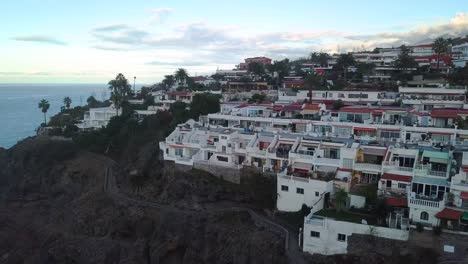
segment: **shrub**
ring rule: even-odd
[[[424,227],[421,223],[417,223],[416,226],[416,231],[420,233],[424,231]]]
[[[437,236],[440,236],[442,232],[442,227],[440,226],[437,226],[433,227],[433,234]]]

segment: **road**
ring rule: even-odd
[[[225,207],[224,206],[220,207],[212,206],[208,209],[193,210],[176,208],[170,205],[136,199],[129,196],[119,190],[113,171],[112,166],[110,166],[105,169],[105,175],[104,192],[110,196],[115,202],[128,206],[134,206],[157,209],[161,211],[183,214],[197,214],[215,212],[248,212],[254,222],[257,226],[266,228],[274,232],[281,234],[284,238],[285,249],[290,263],[300,264],[307,263],[301,250],[298,244],[297,234],[289,231],[289,230],[270,219],[256,212],[250,208],[237,206]]]

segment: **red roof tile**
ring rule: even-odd
[[[385,201],[388,206],[397,207],[408,207],[407,199],[403,197],[387,197],[386,196]]]
[[[440,108],[436,108],[431,111],[431,115],[432,117],[445,118],[456,118],[458,115],[463,114],[468,114],[468,109],[456,109]]]
[[[320,110],[320,106],[316,104],[307,104],[301,109],[305,110],[318,111]]]
[[[468,192],[461,192],[460,196],[461,198],[462,199],[466,199],[464,200],[468,199]]]
[[[448,208],[444,208],[443,210],[436,214],[436,217],[440,219],[457,220],[459,220],[462,215],[462,213],[463,212]]]
[[[400,175],[396,174],[384,173],[381,178],[381,179],[392,180],[404,182],[411,182],[412,178],[411,176]]]

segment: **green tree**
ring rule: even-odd
[[[364,76],[365,75],[370,75],[373,71],[375,68],[375,64],[373,63],[357,63],[356,66],[358,70],[358,72]]]
[[[64,104],[67,109],[69,109],[72,103],[72,99],[71,98],[67,96],[67,97],[64,98],[63,101]]]
[[[257,62],[253,62],[253,63],[248,64],[248,72],[252,73],[256,75],[261,76],[265,74],[265,69],[263,64]]]
[[[344,104],[342,100],[340,99],[339,99],[333,102],[333,108],[334,110],[338,110],[342,108],[343,106],[344,108]]]
[[[327,53],[320,52],[318,56],[317,61],[320,65],[322,67],[328,67],[328,62],[331,58],[331,56]]]
[[[186,122],[190,117],[190,113],[187,109],[187,104],[183,102],[178,101],[170,105],[170,111],[172,116],[172,120],[171,125],[173,127],[179,124]]]
[[[119,73],[114,80],[109,81],[108,86],[109,84],[109,88],[111,91],[111,101],[113,102],[117,112],[118,114],[118,111],[124,104],[128,99],[132,92],[131,90],[131,86],[128,82],[128,81],[122,73]]]
[[[165,75],[164,79],[163,79],[162,83],[165,89],[168,90],[174,85],[176,81],[174,77],[174,75]]]
[[[44,115],[44,125],[48,124],[47,123],[46,114],[50,107],[50,103],[47,100],[43,99],[38,103],[38,108],[42,110],[41,111]]]
[[[93,108],[97,107],[99,103],[97,99],[93,96],[89,96],[87,99],[87,105],[91,108]]]
[[[196,119],[201,115],[206,115],[212,113],[216,113],[220,111],[220,96],[215,94],[207,93],[201,93],[195,95],[190,105],[190,114],[192,118]]]
[[[339,189],[335,194],[335,206],[337,211],[340,212],[346,205],[346,200],[347,202],[348,193],[343,189]]]
[[[322,74],[320,74],[312,72],[313,73],[310,73],[305,77],[304,82],[309,91],[309,103],[313,102],[312,101],[312,92],[314,88],[319,90],[322,89],[324,83],[324,79]]]
[[[174,77],[176,81],[180,84],[184,85],[186,84],[189,77],[188,73],[185,69],[181,68],[180,68],[174,73]]]
[[[460,69],[456,69],[453,73],[448,76],[448,79],[452,85],[455,85],[468,86],[468,66],[464,66],[466,67]]]
[[[248,102],[251,103],[261,103],[265,101],[266,99],[266,95],[264,94],[260,94],[256,93],[252,95],[251,98],[249,98]]]
[[[342,71],[344,80],[346,81],[347,79],[347,75],[348,67],[353,66],[356,64],[354,57],[350,54],[340,54],[339,58],[337,60],[335,67],[340,70]]]
[[[438,37],[433,43],[433,50],[437,55],[437,69],[439,69],[441,55],[442,55],[448,52],[449,46],[449,42],[445,39],[442,37]]]
[[[413,57],[410,56],[409,49],[404,45],[403,44],[400,48],[401,51],[398,57],[395,62],[395,66],[400,69],[417,68],[418,66],[418,64]]]

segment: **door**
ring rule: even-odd
[[[411,139],[411,133],[406,133],[406,139],[407,141]]]
[[[387,180],[386,185],[387,188],[391,188],[392,186],[392,181],[391,180]]]

